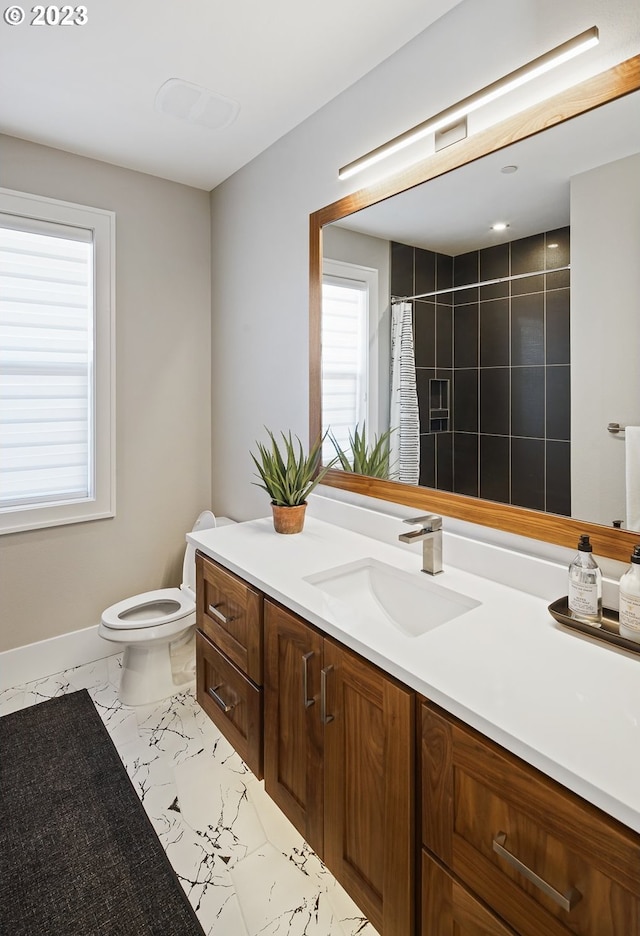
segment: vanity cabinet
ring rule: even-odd
[[[420,720],[422,791],[421,800],[423,855],[423,936],[440,936],[467,932],[461,923],[459,930],[443,928],[434,909],[442,899],[451,906],[478,898],[520,936],[640,936],[640,847],[638,836],[533,768],[426,702],[421,705]],[[495,921],[469,933],[510,933]],[[452,873],[452,877],[433,861],[429,851]],[[448,909],[444,918],[451,921],[453,910]],[[448,898],[439,893],[443,886]]]
[[[264,777],[267,792],[326,864],[382,936],[585,936],[640,936],[640,836],[416,693],[202,554],[197,553],[197,699],[258,778]]]
[[[259,780],[263,774],[263,700],[262,677],[263,645],[263,598],[261,593],[202,554],[196,553],[196,692],[197,700],[222,733],[231,743]]]
[[[387,936],[409,936],[414,930],[414,716],[415,694],[375,667],[270,600],[265,600],[265,789],[320,856],[379,932]]]

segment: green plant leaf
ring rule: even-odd
[[[337,459],[344,470],[371,477],[388,478],[390,474],[390,439],[393,429],[387,430],[378,437],[374,437],[373,443],[367,443],[366,424],[362,424],[362,431],[357,424],[353,432],[349,431],[349,439],[350,453],[342,450],[334,435],[329,434],[329,438],[337,453]]]
[[[269,495],[273,503],[284,506],[294,506],[304,503],[309,495],[338,459],[333,459],[327,466],[321,468],[321,454],[324,437],[317,439],[306,456],[299,437],[293,437],[290,431],[286,434],[281,431],[282,443],[278,441],[271,430],[266,429],[270,442],[270,446],[256,441],[257,453],[249,452],[256,467],[260,481],[253,483],[265,490]]]

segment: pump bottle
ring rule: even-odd
[[[597,627],[601,627],[602,615],[602,579],[601,572],[592,555],[592,546],[588,535],[582,534],[578,544],[578,553],[569,566],[568,604],[571,617],[578,621]]]
[[[640,545],[636,545],[631,556],[631,566],[621,578],[619,585],[619,632],[621,636],[640,643]]]

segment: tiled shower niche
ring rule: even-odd
[[[391,292],[394,297],[432,294],[413,301],[416,370],[420,421],[420,485],[563,515],[571,515],[570,454],[570,299],[569,276],[570,234],[568,227],[452,257],[399,243],[391,243]]]

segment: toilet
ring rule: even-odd
[[[103,612],[98,632],[103,639],[125,646],[118,697],[123,704],[133,706],[154,703],[183,690],[194,681],[195,673],[191,664],[176,680],[172,671],[171,649],[190,640],[196,622],[195,583],[195,547],[189,543],[186,548],[183,566],[183,582],[180,588],[163,588],[139,594],[112,605]],[[233,522],[225,518],[216,518],[210,510],[201,512],[193,527],[193,531],[209,529]]]

